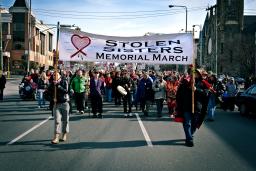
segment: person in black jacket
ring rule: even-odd
[[[192,79],[191,77],[192,71],[190,67],[188,71],[189,75],[187,76],[182,78],[179,85],[176,96],[177,108],[176,108],[178,115],[183,117],[183,126],[186,138],[185,146],[192,147],[194,146],[193,137],[194,132],[195,134],[196,128],[200,127],[202,123],[207,112],[208,96],[209,91],[210,87],[209,86],[210,84],[205,81],[203,79],[201,71],[198,68],[195,73],[194,96],[194,113],[192,113],[192,85],[191,81]]]
[[[0,73],[0,101],[4,100],[3,99],[3,94],[6,83],[6,79],[1,70]]]
[[[127,70],[123,70],[121,82],[121,86],[126,90],[127,94],[123,96],[123,105],[124,113],[124,117],[129,117],[127,116],[131,117],[133,116],[131,112],[132,112],[132,97],[131,90],[133,86],[134,88],[134,85],[132,84],[134,84],[132,79],[131,79],[129,74]],[[128,112],[127,109],[127,104],[128,106]]]
[[[51,91],[53,96],[52,98],[54,102],[53,111],[53,113],[55,121],[55,131],[54,129],[55,135],[52,141],[50,142],[53,144],[58,144],[59,142],[59,140],[64,141],[68,140],[67,139],[67,135],[69,132],[69,112],[70,108],[69,103],[68,86],[68,82],[65,78],[61,78],[59,73],[55,74],[54,75],[54,79],[53,83],[49,85],[49,91]],[[55,87],[57,91],[56,96],[55,98],[54,96],[54,91]],[[60,135],[61,133],[63,134],[62,139],[60,139]]]

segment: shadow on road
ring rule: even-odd
[[[147,147],[147,143],[143,140],[124,141],[110,142],[88,142],[66,143],[54,145],[50,144],[51,140],[36,140],[38,141],[33,141],[15,142],[15,144],[9,146],[15,146],[19,145],[24,146],[33,146],[37,145],[46,147],[50,147],[46,149],[39,148],[41,149],[39,150],[33,150],[35,149],[27,150],[6,151],[1,151],[0,153],[10,153],[25,152],[46,151],[50,151],[69,150],[73,150],[94,149],[111,149],[126,148]],[[184,139],[178,139],[174,140],[156,141],[151,142],[155,146],[184,146]],[[0,144],[5,145],[8,143],[6,142],[0,142]]]
[[[214,122],[205,122],[206,127],[210,129],[225,142],[246,161],[252,166],[256,169],[255,155],[256,153],[256,142],[255,144],[256,136],[256,122],[255,120],[240,116],[241,115],[237,112],[225,112],[219,111],[216,117],[216,121]]]

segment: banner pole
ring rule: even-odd
[[[57,82],[58,80],[57,81],[58,68],[59,52],[58,48],[59,44],[59,34],[60,24],[58,21],[57,26],[57,32],[56,47],[55,53],[54,56],[55,54],[54,65],[54,72],[55,76],[54,81]],[[57,103],[57,88],[58,87],[54,86],[54,107],[56,107]]]
[[[194,104],[195,104],[194,96],[195,86],[194,87],[195,81],[195,66],[196,68],[195,63],[195,45],[194,30],[194,26],[193,28],[193,33],[192,31],[193,35],[193,54],[192,58],[193,62],[191,70],[191,78],[192,94],[192,114],[194,114],[194,110],[195,108]]]

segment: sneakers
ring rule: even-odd
[[[133,114],[131,113],[129,113],[129,117],[133,117]]]
[[[67,133],[64,133],[61,139],[59,140],[64,142],[67,141]]]
[[[124,115],[125,118],[129,116],[128,115],[126,112]]]
[[[80,114],[84,114],[84,111],[80,111]]]

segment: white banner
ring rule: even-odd
[[[106,62],[131,63],[171,64],[175,64],[188,65],[193,63],[193,39],[192,34],[183,33],[173,34],[167,34],[147,36],[137,37],[118,37],[98,35],[83,32],[65,28],[60,29],[59,52],[59,59],[63,61],[83,61]]]

